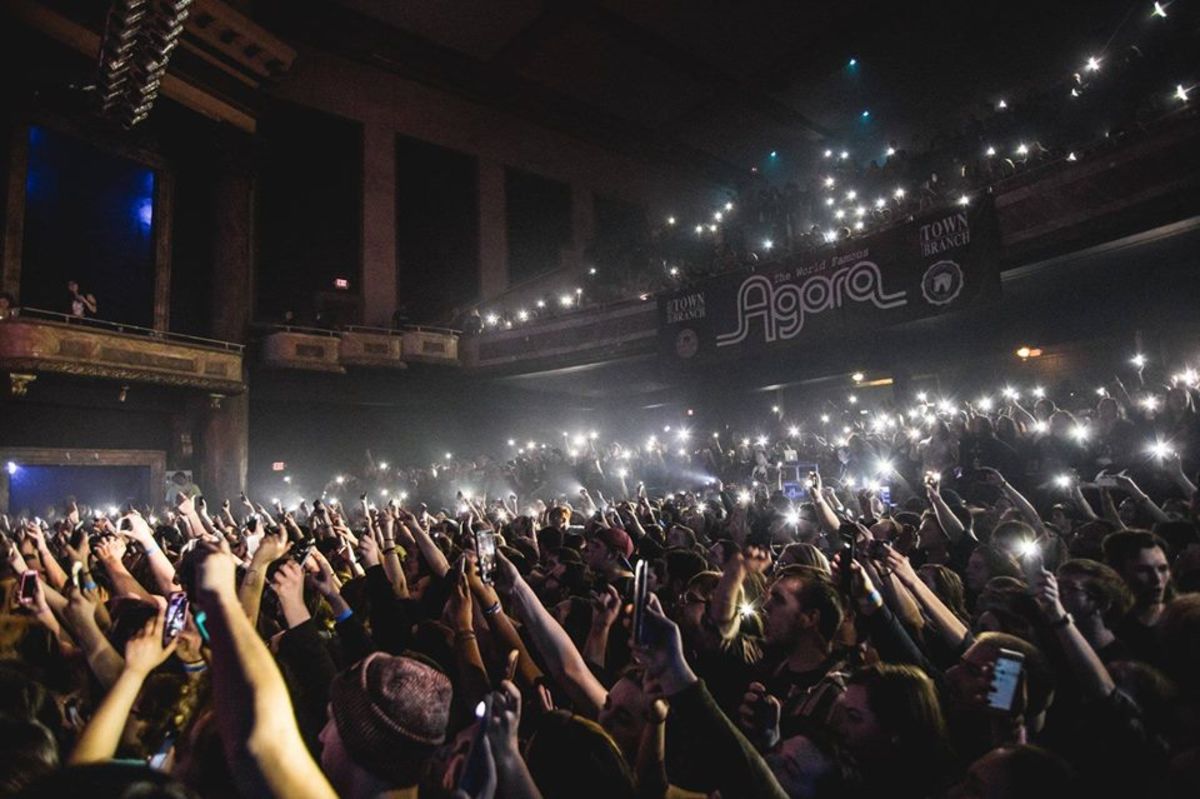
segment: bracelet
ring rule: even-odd
[[[152,543],[148,546],[143,546],[144,551],[146,556],[150,555],[157,551],[161,551],[157,544]]]
[[[181,662],[182,668],[186,673],[196,673],[201,672],[207,669],[209,664],[202,660],[193,663]]]
[[[340,623],[344,622],[348,619],[353,615],[353,608],[347,608],[339,614],[335,615],[334,620],[336,623]]]
[[[880,606],[884,605],[882,596],[878,589],[873,589],[865,598],[868,603],[874,606]]]
[[[494,604],[486,608],[482,611],[485,616],[494,616],[501,612],[502,608],[500,601],[498,599]]]
[[[90,580],[82,584],[82,588],[85,590],[93,591],[97,589],[97,585],[94,581]]]
[[[396,545],[391,545],[380,550],[380,555],[386,555],[392,553],[396,551]]]
[[[1073,622],[1073,616],[1069,613],[1064,613],[1061,617],[1050,622],[1049,625],[1052,629],[1061,629],[1070,626]]]

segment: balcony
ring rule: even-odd
[[[154,383],[190,387],[223,394],[239,393],[245,390],[242,372],[243,348],[236,344],[96,320],[86,320],[53,312],[26,308],[0,321],[0,368],[9,372],[13,391],[18,394],[41,373],[55,373],[132,382]]]
[[[435,327],[413,326],[397,329],[351,326],[338,330],[332,330],[291,326],[273,326],[265,329],[262,339],[261,358],[263,364],[272,368],[295,369],[343,374],[347,366],[391,370],[405,370],[411,362],[451,366],[459,366],[459,335],[457,331]]]

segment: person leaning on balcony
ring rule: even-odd
[[[88,318],[97,316],[98,305],[95,297],[92,293],[82,294],[76,280],[69,280],[67,286],[71,296],[71,315],[80,318]]]

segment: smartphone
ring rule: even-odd
[[[838,536],[843,546],[839,557],[839,588],[843,595],[847,597],[853,596],[853,570],[850,564],[856,557],[856,540],[859,532],[857,525],[850,523],[844,523],[839,526]]]
[[[21,605],[30,605],[35,601],[37,592],[37,572],[31,570],[23,573],[20,580],[18,599]]]
[[[315,545],[314,539],[306,539],[294,545],[290,553],[293,560],[302,566],[304,564]]]
[[[181,591],[173,593],[169,596],[165,616],[163,635],[163,647],[167,646],[173,640],[179,636],[185,626],[189,604],[186,593]]]
[[[871,560],[879,562],[886,562],[888,555],[891,546],[890,542],[878,539],[873,539],[868,546],[868,555]]]
[[[638,645],[646,645],[645,620],[645,612],[649,591],[649,584],[647,572],[647,563],[644,559],[637,563],[634,574],[633,605],[633,618],[632,623],[634,640]]]
[[[1032,591],[1040,578],[1044,563],[1044,559],[1040,545],[1034,541],[1024,541],[1020,544],[1019,559],[1028,589]]]
[[[1012,708],[1023,667],[1024,655],[1020,652],[1001,648],[994,665],[992,681],[987,697],[988,707],[998,711],[1009,712]]]
[[[481,581],[490,586],[494,581],[496,558],[496,541],[494,531],[487,529],[479,529],[474,532],[477,558],[477,565]]]
[[[1102,489],[1117,489],[1119,486],[1118,480],[1115,476],[1106,474],[1100,474],[1095,480],[1096,487]]]

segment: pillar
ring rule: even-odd
[[[480,222],[479,229],[480,297],[482,302],[487,302],[502,294],[508,287],[508,263],[505,169],[502,164],[494,160],[481,157],[479,161],[479,206]]]
[[[377,122],[369,121],[364,124],[363,205],[363,246],[362,285],[358,287],[363,300],[363,323],[370,326],[389,327],[397,305],[397,263],[395,233],[395,140],[393,131]]]
[[[198,484],[208,496],[216,498],[235,498],[246,486],[248,467],[248,429],[249,401],[248,391],[237,395],[228,396],[216,401],[210,401],[201,412],[201,451],[199,461],[201,466]]]

